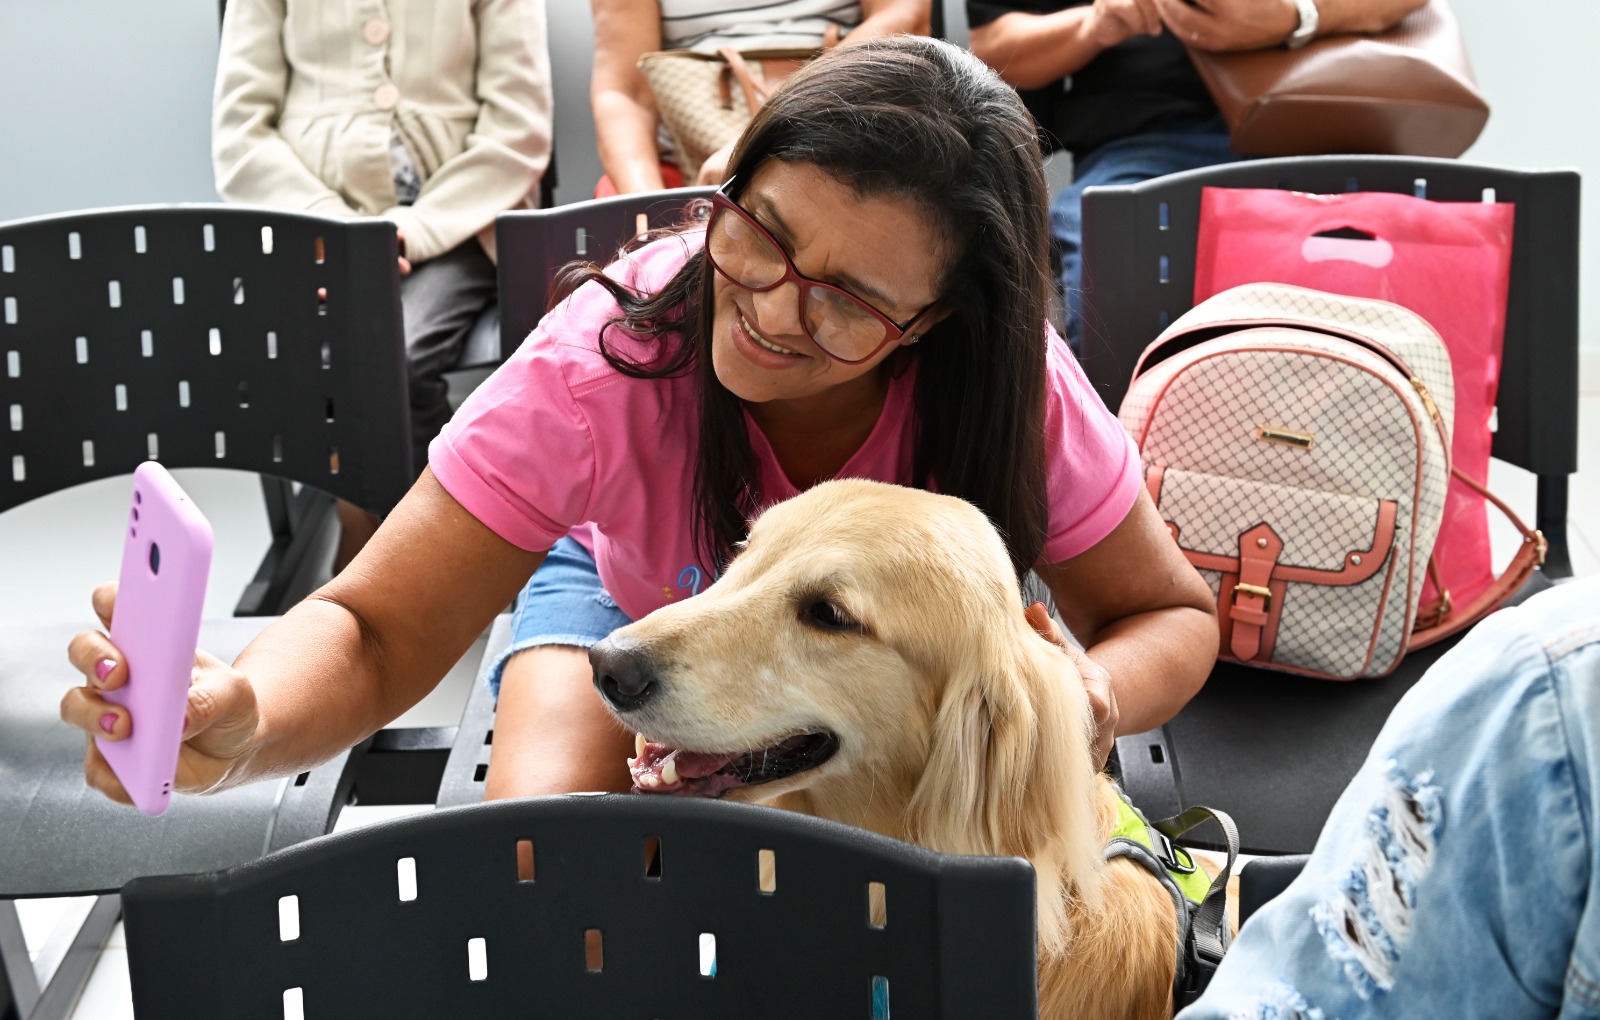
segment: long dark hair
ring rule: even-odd
[[[812,164],[850,186],[862,197],[907,198],[923,209],[953,256],[936,291],[948,316],[928,330],[916,347],[901,349],[889,362],[891,372],[904,366],[893,359],[917,358],[913,483],[972,501],[999,527],[1020,575],[1036,564],[1046,537],[1044,430],[1047,342],[1044,330],[1049,288],[1046,187],[1034,123],[1013,90],[969,52],[936,40],[902,35],[831,51],[792,76],[756,114],[733,154],[734,195],[767,160]],[[760,504],[755,467],[739,400],[716,380],[711,357],[712,271],[699,250],[663,288],[644,296],[586,266],[564,279],[563,292],[591,279],[603,284],[617,300],[623,315],[608,326],[661,341],[648,362],[622,357],[600,337],[600,352],[617,371],[636,379],[695,373],[700,384],[700,437],[694,478],[696,538],[710,570],[719,570]]]

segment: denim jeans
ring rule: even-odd
[[[1051,232],[1060,259],[1061,283],[1067,307],[1066,338],[1076,354],[1080,350],[1081,278],[1081,194],[1089,186],[1135,183],[1172,173],[1235,161],[1241,158],[1231,150],[1226,126],[1219,115],[1204,119],[1192,119],[1164,123],[1155,128],[1110,142],[1083,155],[1073,166],[1074,180],[1055,197],[1050,210]]]
[[[1302,874],[1244,926],[1202,999],[1179,1015],[1181,1020],[1248,1018],[1252,1020],[1446,1020],[1600,1017],[1600,843],[1596,842],[1597,781],[1600,764],[1600,576],[1562,585],[1484,621],[1432,668],[1394,709],[1362,768],[1338,801]]]
[[[507,661],[514,655],[526,649],[554,644],[589,649],[615,630],[632,622],[603,587],[593,556],[569,534],[556,542],[518,596],[513,610],[511,640],[484,677],[497,697]]]

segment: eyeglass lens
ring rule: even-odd
[[[750,290],[772,287],[787,275],[791,267],[784,252],[746,218],[724,207],[714,213],[708,233],[708,252],[715,268],[731,281]],[[804,312],[805,324],[811,338],[832,355],[849,360],[865,358],[878,349],[887,334],[884,322],[858,298],[827,286],[810,284],[802,286],[805,291]]]

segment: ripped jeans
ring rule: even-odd
[[[1363,766],[1337,803],[1302,875],[1247,922],[1204,996],[1179,1019],[1278,1020],[1600,1018],[1600,846],[1596,842],[1597,780],[1600,776],[1600,576],[1562,585],[1484,621],[1438,662],[1395,708]]]

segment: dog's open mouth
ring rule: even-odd
[[[731,789],[762,784],[789,777],[818,766],[829,759],[838,748],[838,740],[832,733],[812,732],[792,736],[765,748],[727,753],[689,751],[650,741],[641,734],[636,737],[636,757],[628,760],[635,792],[712,797],[720,797]]]

